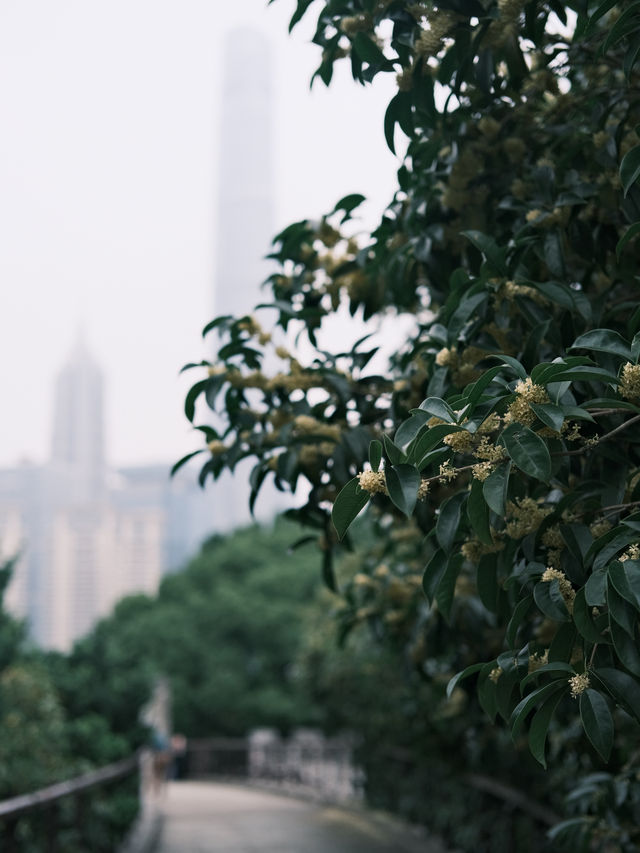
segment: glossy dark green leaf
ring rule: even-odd
[[[429,397],[420,404],[419,410],[426,412],[430,415],[441,419],[447,423],[456,423],[456,415],[446,401],[436,397]]]
[[[411,449],[412,458],[420,461],[434,448],[441,443],[445,436],[454,432],[459,432],[464,431],[463,428],[453,425],[436,425],[431,427],[419,436]]]
[[[593,674],[601,681],[615,701],[619,704],[640,722],[640,683],[630,675],[618,669],[607,667],[598,667]]]
[[[558,691],[546,699],[540,706],[533,716],[530,724],[529,733],[529,748],[534,758],[546,769],[547,766],[545,754],[546,742],[549,728],[554,714],[557,707],[564,695],[562,691]]]
[[[607,329],[596,329],[579,336],[574,342],[570,349],[584,349],[608,353],[613,353],[626,359],[630,359],[630,345],[621,335],[613,330]]]
[[[447,567],[447,556],[440,548],[434,552],[426,567],[423,574],[422,585],[423,591],[427,600],[430,604],[433,602],[438,585]]]
[[[410,442],[413,441],[426,424],[429,419],[429,414],[425,412],[420,413],[416,413],[409,418],[400,425],[394,436],[394,443],[402,449],[406,449]]]
[[[537,434],[527,427],[519,424],[511,424],[501,434],[501,439],[509,456],[517,467],[526,474],[544,482],[548,482],[551,475],[551,459],[547,445]]]
[[[505,634],[505,642],[510,646],[515,645],[518,630],[524,621],[532,605],[533,601],[532,596],[529,595],[517,604],[514,609]]]
[[[607,605],[610,616],[633,640],[635,636],[635,628],[637,621],[637,612],[634,606],[627,601],[623,597],[617,590],[611,581],[611,577],[609,575],[607,589]]]
[[[441,547],[446,551],[451,548],[455,540],[460,524],[463,506],[467,498],[467,494],[462,491],[450,497],[441,505],[440,510],[436,524],[436,537]]]
[[[184,410],[187,418],[191,423],[195,415],[195,407],[197,399],[205,390],[209,382],[209,379],[204,379],[194,384],[188,391],[186,396]]]
[[[567,663],[571,660],[577,637],[577,631],[572,621],[567,621],[558,628],[549,648],[548,655],[550,663]]]
[[[382,444],[379,440],[375,439],[370,442],[369,449],[369,461],[372,471],[378,472],[381,463],[383,450]]]
[[[584,588],[586,604],[590,607],[599,607],[604,605],[606,600],[606,590],[607,576],[605,570],[600,570],[593,573],[588,579]]]
[[[565,418],[562,408],[551,403],[543,404],[530,403],[530,407],[540,421],[554,431],[560,432]]]
[[[504,249],[500,249],[491,237],[476,230],[461,231],[462,236],[466,237],[484,256],[487,262],[497,274],[506,276],[508,271],[506,261],[506,253]]]
[[[204,448],[192,452],[184,456],[173,465],[170,471],[170,476],[173,477],[176,472],[191,459],[200,454],[206,451]]]
[[[521,681],[520,686],[522,692],[524,692],[524,688],[529,684],[536,681],[540,678],[550,675],[562,675],[566,678],[575,674],[574,668],[566,662],[557,661],[548,663],[542,666],[530,673]]]
[[[447,685],[446,692],[447,698],[450,698],[456,686],[463,680],[479,671],[486,664],[482,663],[478,663],[472,664],[451,678]]]
[[[345,485],[337,496],[332,509],[332,521],[340,539],[342,539],[353,521],[370,500],[370,494],[359,487],[359,478],[356,476]]]
[[[483,483],[477,479],[473,479],[471,488],[467,504],[467,514],[472,527],[479,540],[485,544],[492,545],[493,541],[490,528],[489,515],[490,511],[483,492]]]
[[[511,462],[500,463],[496,468],[483,483],[483,494],[486,501],[491,510],[501,517],[504,517],[508,488],[509,476],[511,468]]]
[[[495,554],[488,554],[481,557],[477,567],[476,578],[476,584],[479,598],[485,607],[491,612],[497,612],[500,589],[497,578],[497,559]]]
[[[592,606],[587,605],[585,597],[585,589],[583,588],[577,591],[574,601],[573,616],[574,623],[579,633],[586,641],[594,644],[602,641],[602,637],[601,633],[593,622],[592,613]]]
[[[510,720],[512,738],[516,740],[519,734],[527,716],[533,709],[537,705],[556,693],[564,690],[568,692],[568,686],[566,681],[562,680],[555,680],[548,684],[540,687],[534,690],[520,701],[513,711]]]
[[[622,664],[633,674],[640,677],[640,655],[637,640],[631,638],[613,618],[609,618],[609,631],[615,652]]]
[[[565,622],[570,618],[563,599],[558,590],[558,582],[555,580],[550,582],[540,582],[535,585],[534,590],[534,599],[538,607],[543,614],[554,621]]]
[[[616,254],[618,261],[625,246],[636,238],[640,233],[640,221],[630,225],[618,242],[616,246]]]
[[[384,450],[392,464],[396,465],[405,463],[407,458],[405,453],[385,434],[383,437],[383,442]]]
[[[449,556],[445,570],[436,589],[435,598],[439,611],[444,617],[447,622],[449,621],[451,608],[454,598],[455,588],[459,573],[462,567],[463,561],[463,556],[459,553],[452,553]]]
[[[605,698],[594,689],[588,688],[580,695],[579,705],[581,721],[585,732],[590,742],[604,761],[608,761],[613,743],[614,726],[611,714]]]
[[[400,464],[391,466],[386,469],[386,483],[390,499],[398,509],[408,517],[413,513],[417,499],[417,494],[421,478],[417,469],[413,465]]]
[[[611,564],[608,569],[608,576],[610,582],[624,599],[632,604],[635,609],[640,611],[640,561],[630,560],[622,562],[617,561]]]
[[[625,197],[630,189],[640,176],[640,145],[637,145],[627,152],[623,158],[620,165],[620,178],[623,188]]]

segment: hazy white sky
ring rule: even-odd
[[[395,84],[391,79],[371,90],[352,83],[346,69],[329,91],[317,82],[310,93],[309,78],[319,59],[318,48],[309,44],[312,22],[286,35],[294,0],[234,0],[2,0],[0,7],[0,273],[2,300],[0,315],[0,399],[2,403],[0,466],[22,459],[43,460],[48,454],[53,381],[81,325],[107,380],[107,440],[109,457],[118,464],[175,459],[199,444],[181,412],[185,384],[176,377],[181,365],[206,355],[199,331],[212,316],[219,94],[224,36],[234,25],[251,24],[268,34],[277,56],[277,226],[327,211],[345,193],[359,191],[371,197],[370,216],[375,216],[391,195],[398,163],[386,149],[382,131],[383,112]]]

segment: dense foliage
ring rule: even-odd
[[[313,599],[317,580],[312,553],[288,552],[293,533],[291,524],[280,524],[274,529],[250,528],[226,537],[213,537],[182,571],[164,577],[156,597],[141,595],[127,597],[83,639],[77,642],[69,656],[58,657],[56,681],[66,703],[78,716],[96,715],[109,721],[115,732],[131,738],[141,736],[134,717],[150,694],[155,678],[167,677],[171,690],[173,728],[187,736],[242,735],[254,726],[274,726],[284,730],[319,719],[300,688],[295,666],[305,614]]]
[[[640,3],[542,0],[442,0],[436,4],[398,0],[299,0],[291,24],[315,8],[319,13],[314,41],[323,51],[316,75],[328,86],[336,61],[350,61],[353,78],[366,85],[379,74],[395,73],[399,89],[385,112],[384,133],[392,150],[402,132],[409,144],[398,173],[398,190],[372,234],[355,234],[353,216],[363,196],[346,195],[325,218],[294,223],[275,238],[272,257],[281,267],[268,281],[272,327],[263,328],[254,317],[221,317],[206,326],[221,340],[217,363],[188,366],[207,370],[186,396],[186,415],[194,421],[199,397],[223,418],[224,427],[199,426],[207,443],[202,482],[253,457],[252,502],[267,477],[292,494],[302,479],[309,487],[307,503],[290,514],[319,533],[327,582],[335,588],[331,556],[350,542],[349,526],[367,504],[373,528],[357,570],[340,587],[342,633],[367,622],[375,638],[404,655],[426,683],[449,681],[447,695],[470,725],[475,724],[473,689],[486,716],[509,726],[516,748],[524,743],[541,766],[572,767],[579,780],[565,807],[571,819],[552,830],[556,842],[637,849],[640,791],[634,742],[640,717],[640,509],[640,305],[637,275],[640,193],[639,97]],[[389,339],[395,318],[411,317],[414,331],[403,336],[382,375],[369,367],[376,348],[364,338],[348,352],[329,352],[317,346],[317,331],[339,309],[383,326]],[[306,336],[314,354],[306,360],[288,344],[287,331]],[[262,368],[280,358],[279,373]]]

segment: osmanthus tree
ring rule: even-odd
[[[483,711],[506,722],[542,765],[549,732],[553,760],[560,761],[563,747],[553,733],[581,721],[584,762],[612,768],[587,782],[574,819],[556,829],[556,837],[615,839],[622,849],[636,849],[640,787],[628,732],[640,719],[640,306],[638,272],[640,221],[640,2],[442,0],[436,4],[395,0],[299,0],[291,26],[314,8],[319,14],[314,41],[323,51],[316,75],[329,86],[336,61],[350,62],[354,79],[366,85],[385,72],[395,74],[398,88],[386,111],[384,131],[391,150],[402,133],[409,144],[398,173],[398,190],[373,233],[354,235],[352,215],[364,197],[350,194],[319,222],[298,221],[275,237],[272,257],[281,268],[268,280],[264,311],[275,327],[263,329],[254,317],[219,317],[204,329],[220,336],[218,362],[190,366],[207,372],[188,392],[185,411],[192,422],[200,396],[223,418],[224,428],[200,427],[206,443],[201,482],[252,457],[252,503],[266,478],[292,493],[301,478],[311,487],[306,505],[290,513],[319,533],[327,582],[333,585],[332,554],[351,543],[347,530],[366,504],[372,516],[359,571],[341,585],[343,631],[362,621],[403,649],[426,679],[450,677],[447,703],[474,686]],[[383,376],[368,368],[375,350],[364,338],[347,353],[320,350],[315,336],[327,317],[344,308],[368,321],[411,315],[415,331],[404,336]],[[275,341],[274,328],[306,334],[314,354],[304,362]],[[282,370],[264,372],[276,354]]]

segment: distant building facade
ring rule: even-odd
[[[55,388],[54,421],[50,462],[42,466],[25,464],[11,469],[0,470],[0,557],[19,555],[7,596],[8,609],[27,620],[32,639],[42,647],[66,650],[124,595],[136,592],[154,593],[163,574],[181,567],[207,536],[220,527],[215,520],[212,494],[198,487],[194,470],[185,470],[172,480],[169,476],[170,464],[112,470],[106,463],[104,446],[103,375],[83,344],[79,342],[58,376]]]

